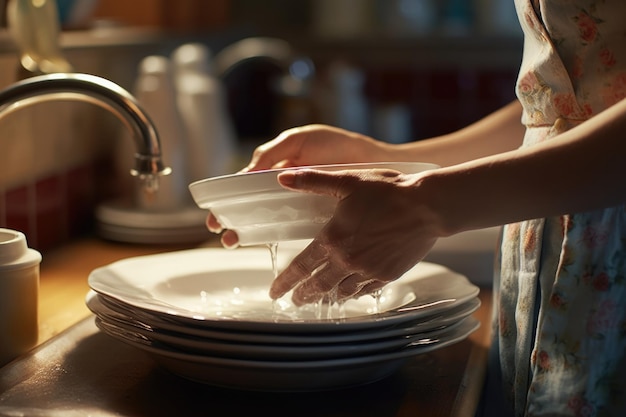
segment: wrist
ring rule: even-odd
[[[434,234],[438,237],[447,237],[472,228],[469,224],[467,215],[464,211],[463,197],[463,193],[459,191],[454,176],[443,169],[437,169],[421,173],[417,177],[413,190],[415,194],[415,199],[418,203],[423,217],[429,222]]]

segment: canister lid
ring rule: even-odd
[[[41,254],[36,250],[28,248],[25,235],[21,232],[15,230],[0,228],[0,270],[14,269],[27,267],[41,263]]]

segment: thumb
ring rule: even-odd
[[[341,199],[350,194],[346,183],[347,177],[337,172],[329,172],[310,169],[299,169],[297,170],[291,170],[280,173],[277,178],[280,185],[288,189],[296,191],[327,195]]]

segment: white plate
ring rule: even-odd
[[[103,322],[127,332],[133,333],[151,342],[159,342],[182,351],[199,354],[227,358],[263,360],[306,360],[339,358],[394,350],[412,343],[416,344],[422,339],[432,339],[458,325],[466,316],[459,317],[446,325],[424,331],[409,332],[387,337],[379,337],[375,332],[371,332],[372,339],[367,339],[359,341],[324,343],[318,343],[315,338],[305,337],[312,343],[284,344],[234,342],[200,337],[162,330],[155,330],[146,326],[142,327],[109,314],[102,313],[100,308],[101,313],[96,313],[97,317]],[[401,330],[410,330],[405,327]]]
[[[177,375],[200,382],[217,386],[248,390],[297,392],[295,391],[314,391],[344,388],[370,383],[388,376],[399,369],[410,357],[440,349],[464,339],[479,327],[479,323],[474,317],[468,317],[459,325],[435,339],[424,341],[420,345],[407,347],[391,352],[337,359],[302,361],[262,361],[221,358],[185,353],[158,343],[149,341],[134,333],[124,331],[110,326],[96,318],[96,323],[101,330],[113,337],[147,352],[162,366]]]
[[[182,338],[187,337],[199,338],[214,341],[254,344],[286,345],[304,345],[338,343],[352,343],[414,334],[428,331],[441,327],[450,325],[471,314],[478,309],[481,303],[476,297],[456,307],[419,318],[415,321],[406,322],[384,328],[377,328],[372,331],[365,330],[325,333],[260,333],[231,331],[227,329],[215,329],[182,325],[145,312],[141,310],[129,308],[91,290],[86,296],[86,304],[93,313],[104,319],[123,323],[136,329],[154,332],[165,332],[175,334]]]
[[[476,296],[480,290],[463,276],[439,265],[423,262],[418,264],[401,277],[384,288],[383,295],[378,302],[370,295],[346,302],[343,307],[344,318],[320,318],[317,308],[298,308],[291,304],[288,297],[283,297],[277,304],[268,297],[269,286],[273,279],[269,251],[262,248],[242,248],[235,250],[216,248],[201,248],[125,259],[92,271],[88,279],[90,287],[94,290],[128,305],[187,325],[260,332],[337,332],[378,328],[412,320],[457,306]]]
[[[334,359],[384,353],[394,351],[409,346],[415,346],[426,344],[444,334],[463,323],[462,319],[446,327],[417,334],[399,336],[390,338],[376,339],[370,341],[333,344],[292,345],[251,344],[215,341],[199,338],[183,337],[173,334],[161,332],[154,332],[129,325],[125,323],[98,316],[99,321],[103,325],[116,330],[129,333],[150,343],[158,343],[182,352],[212,357],[251,360],[288,361],[305,361]]]
[[[287,169],[267,170],[233,174],[196,181],[189,185],[190,192],[198,206],[210,210],[224,227],[237,232],[240,245],[245,246],[263,243],[276,242],[298,239],[313,238],[331,217],[339,199],[325,195],[297,192],[282,187],[277,180],[277,174]],[[286,168],[290,170],[308,168],[329,171],[367,169],[391,169],[410,174],[437,168],[434,164],[411,162],[379,162],[377,163],[366,163],[323,165]]]

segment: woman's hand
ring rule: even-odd
[[[385,161],[389,150],[389,145],[364,135],[331,126],[316,124],[289,129],[283,132],[274,139],[256,148],[249,164],[243,171],[249,171],[310,165],[366,162]]]
[[[330,126],[317,124],[288,129],[272,140],[256,148],[249,165],[241,171],[243,172],[308,165],[384,161],[390,145],[375,140],[367,136]],[[238,246],[238,238],[235,232],[231,230],[224,231],[222,226],[210,212],[206,221],[209,231],[216,233],[222,233],[221,240],[223,247],[232,248]]]
[[[214,215],[210,211],[206,220],[206,225],[209,231],[216,234],[222,233],[220,240],[222,245],[226,248],[236,248],[238,245],[238,237],[235,231],[229,230],[224,230],[222,226]]]
[[[334,215],[314,240],[281,272],[272,285],[269,295],[275,299],[281,297],[293,289],[293,302],[298,305],[319,301],[326,296],[338,301],[371,293],[399,277],[423,258],[442,234],[437,228],[436,217],[420,197],[419,188],[421,174],[408,175],[392,170],[352,170],[329,172],[305,169],[289,171],[278,175],[280,184],[295,191],[332,195],[340,200]]]

